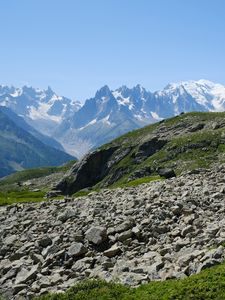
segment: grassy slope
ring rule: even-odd
[[[45,167],[41,168],[31,169],[24,170],[8,176],[4,178],[0,179],[0,205],[6,205],[16,203],[32,202],[36,202],[45,201],[44,197],[47,191],[46,188],[37,191],[29,190],[29,188],[24,186],[20,187],[18,185],[19,182],[22,183],[28,180],[44,177],[52,174],[63,173],[70,169],[70,167],[76,162],[73,160],[61,166],[57,167]]]
[[[201,113],[195,112],[185,114],[153,124],[137,130],[128,133],[101,147],[100,149],[118,145],[124,148],[129,147],[133,147],[132,151],[111,170],[114,171],[120,168],[127,168],[127,173],[112,186],[118,186],[126,184],[129,177],[133,172],[142,168],[148,166],[155,170],[158,167],[172,167],[175,171],[177,175],[185,171],[201,167],[206,168],[217,161],[225,162],[225,145],[221,137],[225,132],[225,123],[223,128],[213,129],[209,126],[202,130],[194,132],[189,132],[182,135],[170,137],[168,142],[162,149],[146,159],[140,164],[135,164],[132,155],[138,151],[138,147],[146,138],[152,134],[154,135],[161,128],[166,128],[166,132],[169,132],[175,128],[181,126],[185,129],[186,123],[189,127],[193,124],[204,123],[207,125],[217,122],[225,122],[225,113]],[[100,182],[95,187],[103,186],[109,177],[109,175]],[[152,174],[154,179],[156,174]]]
[[[64,294],[51,294],[36,298],[39,300],[129,300],[186,300],[204,300],[215,299],[220,300],[225,299],[225,264],[220,265],[203,271],[201,273],[181,280],[171,280],[160,282],[160,281],[142,285],[136,289],[113,283],[108,283],[101,281],[89,281],[81,283],[70,289]]]
[[[54,173],[61,172],[65,172],[77,161],[73,160],[72,160],[67,163],[61,166],[57,167],[44,167],[31,169],[27,169],[22,171],[20,171],[8,176],[1,179],[0,180],[0,186],[21,182],[32,179],[37,178],[43,177]]]

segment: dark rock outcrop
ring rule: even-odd
[[[63,194],[72,194],[84,188],[92,186],[99,182],[108,172],[110,168],[108,164],[110,159],[110,158],[117,149],[117,147],[111,147],[111,148],[95,151],[87,155],[79,162],[74,165],[71,170],[69,174],[64,177],[58,184],[56,187],[57,190],[61,190]]]
[[[161,149],[167,142],[167,140],[161,139],[160,140],[157,136],[153,137],[149,140],[145,142],[140,145],[134,159],[136,162],[137,163],[141,163],[143,160],[152,155]]]
[[[167,179],[174,177],[176,177],[176,175],[173,169],[169,168],[159,168],[157,171],[159,175],[159,176],[163,177]]]

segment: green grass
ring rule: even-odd
[[[127,187],[134,187],[140,185],[140,184],[149,183],[149,182],[163,180],[163,178],[157,175],[153,176],[148,176],[140,178],[127,182],[123,183],[117,182],[109,187],[112,187],[110,188]]]
[[[20,191],[4,192],[0,192],[0,206],[5,205],[7,205],[15,203],[37,202],[43,201],[44,199],[45,192],[43,191],[33,192],[25,190],[24,191]]]
[[[73,160],[61,166],[57,167],[44,167],[32,169],[28,169],[21,171],[15,173],[4,178],[0,179],[0,186],[12,184],[19,182],[21,182],[35,178],[38,178],[46,176],[54,173],[61,172],[65,172],[69,169],[70,169],[72,165],[77,161]]]
[[[203,271],[199,274],[191,276],[185,279],[177,280],[157,281],[142,285],[137,288],[133,288],[114,283],[107,283],[101,280],[85,281],[71,288],[65,293],[47,295],[36,298],[36,300],[207,300],[211,299],[220,300],[225,299],[225,264],[222,264]]]
[[[81,190],[73,194],[73,197],[77,198],[78,197],[83,197],[89,195],[92,191],[93,190],[89,191]]]

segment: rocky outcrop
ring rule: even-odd
[[[176,177],[176,175],[173,169],[167,168],[159,168],[157,171],[158,174],[160,174],[158,175],[167,179],[174,177]]]
[[[152,155],[161,149],[167,142],[167,140],[158,138],[159,137],[155,136],[146,141],[139,146],[137,152],[134,156],[134,160],[136,163],[140,163],[146,159],[148,157]]]
[[[42,203],[24,204],[17,204],[5,207],[0,207],[0,294],[6,295],[10,299],[30,299],[35,295],[44,293],[48,291],[63,291],[75,283],[88,278],[102,278],[106,280],[118,279],[121,283],[135,286],[153,280],[163,280],[171,278],[184,278],[223,261],[225,257],[225,222],[224,218],[225,196],[225,165],[211,170],[200,170],[194,174],[186,174],[182,176],[129,188],[110,190],[105,189],[98,193],[93,193],[87,196],[74,199],[67,197],[63,200],[47,201]]]
[[[70,195],[84,188],[90,187],[94,185],[100,181],[103,177],[107,175],[111,166],[109,164],[110,158],[117,149],[117,147],[109,147],[111,148],[95,151],[85,156],[80,162],[76,163],[69,173],[60,181],[56,187],[56,190],[61,190],[62,193]]]
[[[58,190],[64,194],[71,195],[76,192],[84,188],[91,187],[98,183],[108,175],[101,187],[108,186],[114,183],[130,171],[128,166],[121,166],[113,168],[115,166],[135,148],[129,146],[123,147],[115,146],[117,147],[112,146],[105,149],[101,149],[93,152],[85,156],[80,162],[76,163],[68,174],[55,186],[55,189],[58,193]],[[156,137],[150,137],[148,140],[142,143],[138,147],[137,152],[132,154],[132,158],[135,164],[138,164],[161,149],[167,142],[165,139],[160,139]],[[46,197],[54,195],[55,191],[51,191]]]

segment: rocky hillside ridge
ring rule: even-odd
[[[197,174],[187,173],[179,177],[123,189],[106,190],[76,199],[66,197],[60,201],[51,201],[35,204],[17,204],[0,208],[0,293],[11,299],[31,299],[32,296],[50,291],[63,291],[75,283],[88,278],[102,278],[106,280],[118,280],[124,284],[136,286],[142,283],[154,280],[163,280],[171,278],[182,278],[197,273],[206,268],[219,263],[225,259],[225,222],[224,218],[225,196],[225,164],[208,170],[202,170]]]
[[[168,177],[174,176],[180,174],[184,171],[191,170],[201,167],[208,167],[219,161],[225,161],[225,113],[186,113],[170,119],[164,120],[129,133],[101,147],[95,151],[88,154],[80,161],[76,163],[60,182],[56,185],[55,189],[59,190],[64,194],[72,194],[82,189],[87,188],[91,189],[102,188],[109,186],[118,186],[143,177],[149,177],[149,180],[159,174]]]

